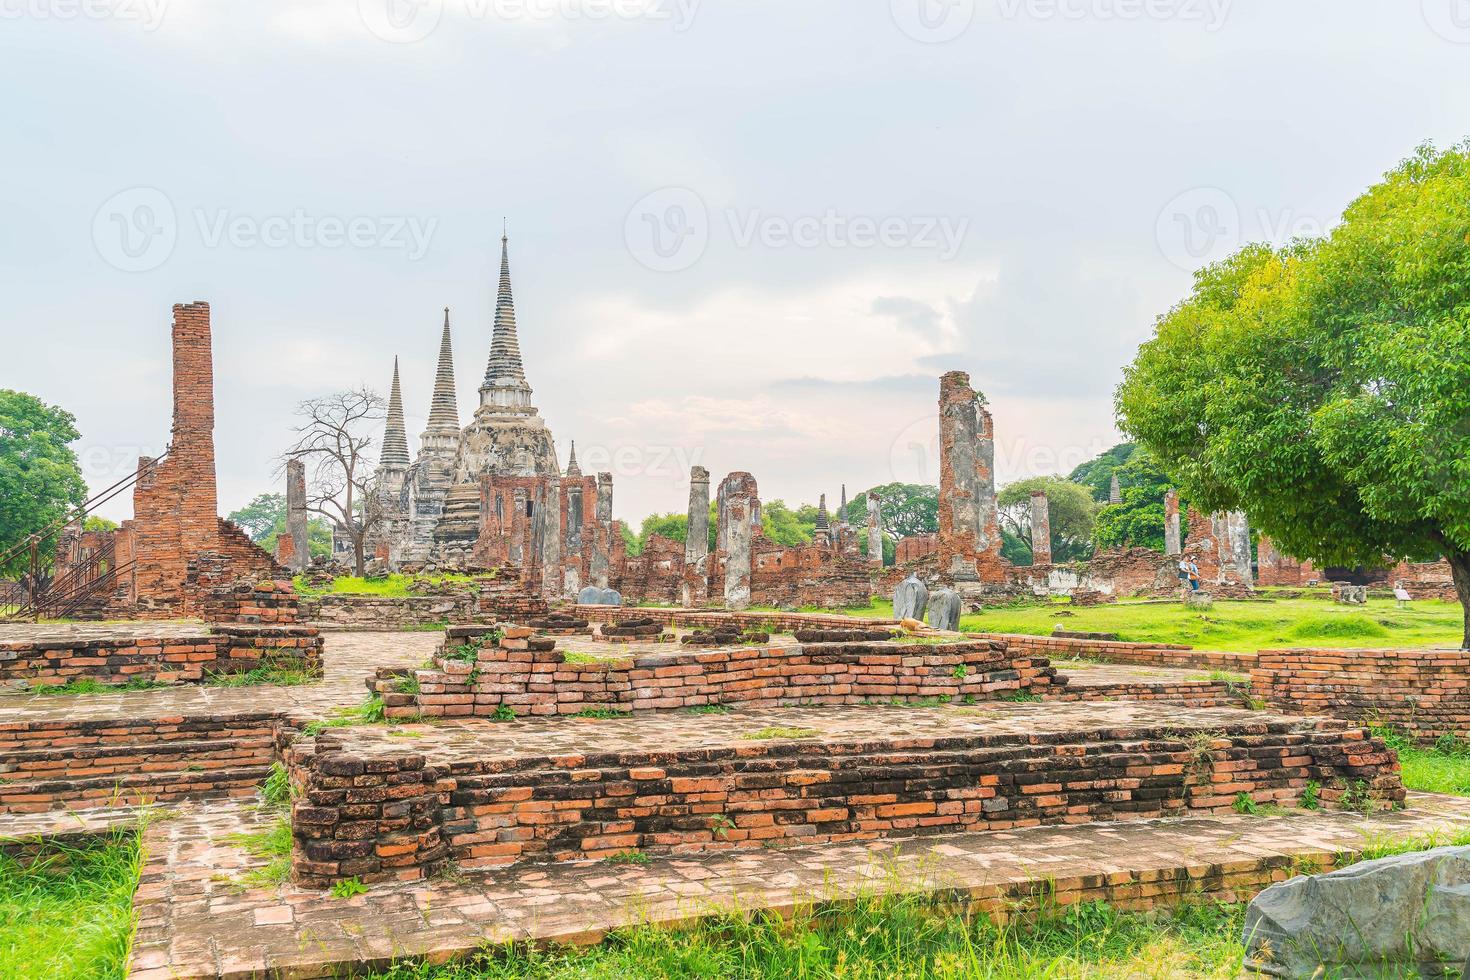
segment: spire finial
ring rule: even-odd
[[[582,474],[576,456],[576,451],[575,440],[572,440],[568,466],[566,474],[569,477],[580,477]]]
[[[408,466],[410,462],[408,450],[400,385],[398,356],[395,356],[387,415],[387,419],[380,464],[389,465]]]
[[[490,355],[482,388],[482,406],[490,400],[496,389],[510,389],[513,394],[509,400],[497,399],[495,403],[507,407],[529,406],[530,388],[526,381],[519,346],[509,265],[507,239],[503,237],[500,272]]]
[[[458,432],[459,426],[459,415],[455,387],[449,308],[445,306],[445,316],[429,417],[429,430],[443,430],[446,434],[450,431]]]

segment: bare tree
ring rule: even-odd
[[[297,441],[281,457],[281,463],[300,459],[307,467],[307,509],[327,519],[349,536],[353,549],[356,575],[363,576],[366,570],[365,543],[373,526],[382,518],[375,500],[373,478],[375,470],[374,433],[387,414],[384,399],[367,387],[360,388],[302,401],[295,412],[304,421],[293,430],[299,435]]]

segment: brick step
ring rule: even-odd
[[[136,773],[119,777],[100,777],[81,779],[48,779],[0,784],[0,814],[39,813],[52,810],[106,808],[227,797],[241,798],[255,794],[270,771],[269,764],[196,772],[178,772]]]
[[[1371,792],[1380,806],[1403,799],[1395,756],[1362,728],[1324,719],[1300,719],[1234,709],[1198,709],[1154,703],[991,704],[962,708],[819,708],[743,710],[723,715],[632,716],[593,721],[537,719],[502,725],[473,720],[422,728],[412,740],[372,727],[335,730],[287,752],[293,773],[307,791],[293,815],[298,881],[317,887],[355,874],[378,880],[427,874],[451,858],[461,867],[605,858],[623,851],[676,854],[733,848],[860,840],[1229,812],[1242,792],[1258,803],[1295,803],[1312,780],[1329,807],[1351,792]]]
[[[0,754],[0,786],[15,782],[57,778],[76,780],[100,776],[136,773],[229,769],[245,765],[269,765],[274,755],[274,735],[266,732],[252,736],[232,739],[183,739],[171,741],[125,741],[115,744],[57,748],[41,748]]]

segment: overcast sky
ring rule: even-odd
[[[468,421],[488,353],[502,216],[508,217],[521,344],[530,381],[564,462],[573,438],[584,468],[614,471],[616,516],[634,523],[651,511],[684,510],[688,465],[753,472],[765,498],[799,502],[896,479],[937,482],[935,407],[940,372],[963,369],[992,402],[1002,481],[1068,469],[1116,441],[1110,393],[1154,318],[1187,293],[1191,269],[1251,238],[1280,240],[1329,227],[1350,200],[1422,141],[1456,142],[1470,132],[1470,2],[1456,0],[566,0],[0,0],[1,167],[0,385],[29,391],[76,414],[88,483],[100,489],[168,441],[170,305],[202,298],[213,304],[220,504],[224,513],[277,486],[273,458],[291,441],[292,407],[303,398],[366,382],[386,393],[394,355],[401,359],[411,446],[427,415],[443,306],[451,306],[462,422]]]

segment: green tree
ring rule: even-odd
[[[117,530],[119,526],[117,522],[111,520],[97,515],[90,515],[85,518],[82,528],[84,532],[109,532]]]
[[[261,493],[245,506],[227,515],[227,519],[241,528],[255,543],[260,543],[278,527],[284,527],[287,513],[287,503],[285,495],[280,493]]]
[[[31,535],[49,528],[87,500],[86,487],[75,452],[68,445],[80,438],[73,416],[61,408],[47,405],[32,395],[0,388],[0,556],[17,548],[17,554],[4,562],[0,575],[17,575],[30,566],[28,550],[19,547]],[[48,569],[54,560],[55,528],[39,548]]]
[[[763,533],[768,539],[786,547],[794,547],[811,542],[815,527],[816,507],[802,506],[794,510],[788,507],[782,499],[761,503],[761,521]]]
[[[1328,237],[1297,242],[1279,251],[1257,244],[1197,274],[1193,294],[1158,320],[1155,336],[1141,348],[1116,394],[1120,425],[1155,454],[1201,510],[1242,510],[1285,551],[1325,566],[1446,557],[1467,616],[1465,642],[1470,647],[1470,143],[1440,152],[1425,146],[1354,202]]]
[[[1125,442],[1116,445],[1093,459],[1076,467],[1068,476],[1071,481],[1085,485],[1089,488],[1095,500],[1106,502],[1110,499],[1111,479],[1114,472],[1127,464],[1137,451],[1136,443]],[[1124,474],[1119,472],[1120,485],[1126,486],[1123,482]]]
[[[1058,476],[1043,476],[1018,481],[1007,486],[996,497],[1004,540],[1008,531],[1015,541],[1003,541],[1002,554],[1014,563],[1024,555],[1025,563],[1032,561],[1031,494],[1039,490],[1046,493],[1049,507],[1050,541],[1054,561],[1061,562],[1085,558],[1091,554],[1093,527],[1099,508],[1089,487]]]
[[[1097,514],[1093,536],[1097,551],[1132,547],[1149,547],[1162,553],[1164,549],[1165,511],[1164,498],[1176,482],[1159,468],[1153,455],[1141,446],[1130,454],[1127,461],[1109,471],[1118,475],[1121,489],[1122,504],[1103,506]]]
[[[848,503],[848,522],[859,527],[867,527],[867,493],[878,493],[880,500],[880,515],[883,529],[896,538],[938,533],[938,488],[934,486],[898,483],[889,483],[860,493]]]

